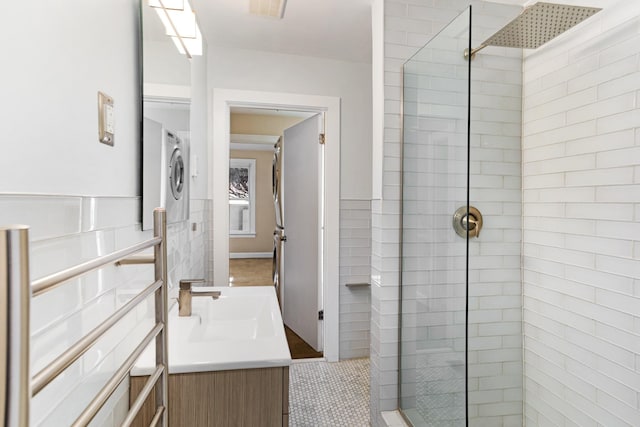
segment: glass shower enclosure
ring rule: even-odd
[[[472,50],[472,18],[474,38],[482,40],[495,32],[499,16],[506,21],[521,11],[510,5],[482,2],[481,6],[466,9],[403,65],[403,181],[402,224],[399,406],[405,418],[414,426],[444,427],[473,426],[522,426],[522,279],[521,275],[522,203],[521,177],[522,83],[522,50],[498,48],[483,50],[470,61],[464,53]]]
[[[470,92],[471,63],[463,55],[464,49],[471,49],[471,8],[468,8],[403,65],[403,173],[402,236],[400,379],[400,408],[405,418],[415,426],[464,426],[468,417],[467,393],[468,257],[470,232],[478,225],[466,220],[469,206]]]

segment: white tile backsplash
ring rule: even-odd
[[[0,224],[22,224],[30,226],[29,234],[32,241],[58,237],[80,232],[81,228],[82,208],[82,198],[78,197],[13,195],[5,194],[0,199]]]
[[[76,197],[2,194],[0,198],[0,224],[23,223],[30,225],[30,260],[31,278],[35,279],[82,262],[134,244],[151,237],[151,231],[141,232],[139,220],[140,199],[136,197]],[[153,282],[153,267],[148,265],[138,266],[108,266],[65,284],[46,294],[31,299],[31,375],[35,374],[131,298],[138,291]],[[82,408],[123,361],[151,327],[153,322],[153,304],[148,300],[140,304],[138,309],[126,316],[65,372],[32,400],[31,411],[31,426],[70,425]],[[183,277],[205,277],[208,239],[208,218],[205,213],[209,200],[191,200],[191,221],[170,225],[167,232],[169,275],[173,284]],[[128,410],[128,381],[124,381],[91,425],[100,426],[118,426]],[[196,223],[196,230],[192,231],[192,223]]]
[[[140,203],[138,198],[89,197],[82,198],[82,231],[84,232],[108,228],[116,228],[131,225],[131,218],[135,218],[139,215]]]

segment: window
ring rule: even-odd
[[[255,237],[255,173],[256,159],[230,159],[229,178],[229,230],[230,234],[236,237],[242,236]]]

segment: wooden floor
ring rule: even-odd
[[[287,326],[285,324],[285,330],[286,336],[292,359],[320,358],[323,357],[323,353],[315,351],[312,347]]]
[[[268,286],[273,285],[272,268],[273,262],[272,258],[243,258],[239,259],[229,259],[229,278],[231,286]]]
[[[272,271],[272,258],[247,258],[245,259],[229,259],[229,278],[231,286],[273,286]],[[285,332],[291,355],[293,359],[317,358],[323,357],[323,353],[315,351],[314,349],[293,331],[285,325]]]

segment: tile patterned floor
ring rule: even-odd
[[[417,393],[417,409],[426,425],[437,427],[451,427],[465,425],[465,372],[463,356],[457,352],[445,349],[441,351],[420,353],[417,356],[417,382],[419,386]],[[414,425],[424,425],[415,422]]]
[[[366,359],[354,359],[331,363],[322,361],[299,362],[293,363],[290,367],[290,408],[289,427],[362,427],[369,426],[369,358]]]
[[[465,377],[464,360],[458,352],[444,348],[430,351],[419,351],[415,357],[416,361],[415,372],[415,383],[416,393],[413,405],[407,400],[406,404],[414,407],[404,407],[404,414],[411,422],[414,427],[456,427],[465,425]]]

